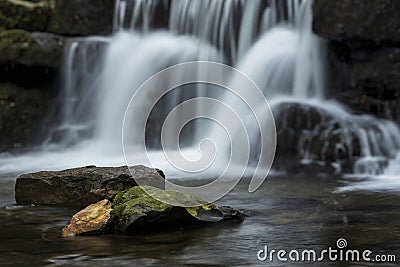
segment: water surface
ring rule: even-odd
[[[198,228],[189,228],[170,232],[139,236],[102,236],[80,237],[64,239],[60,238],[60,230],[68,221],[75,210],[67,208],[35,206],[27,206],[19,207],[14,205],[14,187],[15,173],[1,176],[0,183],[0,219],[2,226],[0,230],[0,265],[27,266],[55,265],[60,266],[220,266],[270,266],[271,262],[262,262],[257,259],[257,252],[265,245],[272,249],[311,249],[320,250],[335,247],[337,238],[345,238],[348,243],[348,248],[364,250],[369,249],[376,253],[400,255],[400,195],[392,192],[379,192],[359,191],[334,193],[342,181],[327,178],[278,176],[269,178],[258,191],[252,194],[247,192],[248,182],[243,182],[231,193],[219,201],[219,204],[229,205],[246,211],[251,215],[241,224],[231,222]],[[317,265],[347,266],[355,264],[334,262],[324,262]],[[276,261],[272,264],[285,266],[289,264]],[[355,265],[369,265],[364,262]]]

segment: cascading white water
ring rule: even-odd
[[[311,31],[312,15],[312,1],[302,0],[269,1],[257,0],[252,1],[234,0],[217,1],[211,0],[117,0],[113,24],[115,34],[111,37],[91,37],[72,41],[66,53],[64,71],[64,85],[60,123],[43,145],[42,151],[17,158],[1,159],[0,170],[58,168],[89,164],[106,165],[120,165],[124,163],[121,148],[121,135],[123,118],[128,102],[141,83],[160,70],[178,63],[196,60],[210,60],[231,64],[253,80],[268,98],[274,109],[278,110],[282,103],[299,103],[315,107],[330,118],[330,124],[338,123],[339,128],[326,127],[319,133],[327,137],[333,133],[341,133],[336,145],[338,150],[345,146],[351,152],[352,142],[358,142],[363,150],[354,166],[355,173],[375,173],[382,168],[381,159],[393,158],[400,147],[400,131],[394,123],[363,116],[350,115],[340,104],[324,101],[323,44]],[[211,95],[232,106],[240,107],[232,95],[221,93],[216,94],[202,85],[189,93],[185,90],[177,91],[164,102],[160,112],[168,112],[184,99],[207,95]],[[220,135],[213,127],[201,124],[196,126],[197,138],[185,140],[189,143],[208,136]],[[153,29],[159,8],[169,11],[166,30],[160,31]],[[304,160],[314,160],[312,152],[304,141]],[[160,167],[169,172],[169,166],[160,155]],[[253,123],[249,120],[247,127],[251,130]],[[391,163],[386,173],[394,169]],[[257,140],[252,139],[253,147],[257,145]],[[318,134],[308,131],[308,136]]]
[[[202,44],[190,37],[182,36],[174,36],[168,33],[164,32],[142,36],[140,34],[124,33],[123,32],[116,35],[108,50],[105,60],[101,85],[97,94],[99,101],[98,109],[95,116],[95,133],[94,137],[100,142],[109,144],[113,147],[117,147],[121,144],[122,126],[123,118],[130,99],[135,91],[147,78],[169,66],[184,62],[198,60],[206,60],[219,61],[220,57],[217,50],[206,44]],[[173,100],[166,103],[165,109],[168,110],[175,106],[180,100]],[[140,107],[135,112],[141,112]],[[146,103],[146,99],[143,99],[143,103]],[[128,54],[127,55],[127,51],[132,51]],[[134,51],[130,50],[134,47]]]

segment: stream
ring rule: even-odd
[[[316,177],[290,177],[281,175],[269,177],[255,193],[247,193],[248,181],[243,181],[231,192],[217,203],[245,210],[249,215],[243,223],[229,222],[216,225],[182,229],[170,232],[133,236],[112,235],[108,236],[83,236],[65,239],[60,238],[60,231],[76,210],[63,207],[27,206],[16,206],[13,193],[15,174],[2,174],[0,180],[0,220],[4,226],[0,228],[0,265],[9,266],[144,266],[263,266],[271,265],[286,266],[297,262],[280,262],[275,257],[273,262],[257,260],[257,252],[267,245],[272,249],[298,250],[311,249],[318,251],[336,246],[337,239],[346,238],[349,249],[372,250],[374,255],[379,254],[400,256],[400,215],[398,211],[400,207],[400,195],[389,191],[365,191],[337,192],[337,188],[345,184],[346,180]],[[377,266],[373,263],[359,262],[331,262],[326,259],[317,265],[338,266],[346,266],[352,264],[367,266]],[[308,262],[312,267],[316,263]],[[385,263],[381,266],[391,266]]]

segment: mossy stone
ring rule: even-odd
[[[21,29],[29,31],[45,31],[48,20],[54,7],[55,1],[53,0],[38,1],[32,2],[33,1],[11,0],[2,0],[0,3],[0,29]]]
[[[144,186],[145,191],[141,187],[137,186],[120,192],[114,199],[112,215],[116,228],[116,232],[123,232],[129,234],[157,229],[179,228],[188,225],[210,222],[217,222],[225,220],[238,219],[243,221],[243,214],[228,207],[219,207],[213,204],[202,204],[202,201],[193,196],[179,192],[159,189],[149,186]],[[191,207],[179,207],[168,204],[155,199],[152,195],[175,201],[178,199],[186,205]]]

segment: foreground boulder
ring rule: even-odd
[[[61,234],[63,238],[78,235],[105,234],[113,234],[117,233],[132,234],[160,231],[171,229],[177,229],[185,226],[219,222],[228,220],[243,221],[244,215],[240,212],[229,207],[219,207],[213,204],[201,204],[201,201],[192,196],[178,192],[163,190],[149,186],[145,186],[146,193],[140,186],[136,186],[118,193],[113,202],[112,207],[108,200],[103,200],[97,203],[91,205],[74,215],[68,225],[64,227]],[[194,205],[191,207],[180,207],[167,204],[159,201],[152,197],[152,195],[167,197],[175,200],[180,199],[186,204]]]
[[[39,32],[32,33],[17,29],[0,31],[0,82],[7,82],[16,84],[24,88],[29,89],[32,87],[46,91],[51,87],[52,81],[58,74],[62,61],[62,57],[64,52],[65,38],[54,34]],[[42,101],[49,105],[50,101]]]
[[[313,32],[327,40],[326,75],[327,79],[325,93],[328,98],[333,98],[351,107],[358,112],[371,114],[386,119],[394,120],[398,123],[400,122],[399,109],[400,103],[399,99],[400,69],[400,17],[398,13],[400,6],[400,1],[392,0],[371,0],[367,1],[361,0],[314,0],[313,5]]]
[[[209,222],[217,222],[236,219],[242,221],[244,217],[240,212],[228,207],[218,207],[213,204],[204,204],[193,196],[178,192],[163,190],[156,188],[146,186],[146,190],[149,194],[142,190],[142,188],[137,186],[121,192],[114,199],[112,215],[117,232],[122,232],[128,234],[132,234],[151,231],[155,229],[162,230],[170,228],[176,228],[188,225]],[[151,196],[151,195],[170,198],[172,200],[180,199],[187,205],[192,207],[182,207],[174,206],[161,202]]]
[[[112,199],[119,192],[137,185],[135,179],[142,179],[144,184],[150,184],[154,185],[157,181],[159,188],[164,186],[159,182],[164,179],[164,175],[161,170],[139,166],[130,167],[131,173],[127,166],[121,167],[106,167],[86,166],[88,167],[77,168],[60,171],[43,171],[34,173],[24,174],[17,178],[15,188],[15,196],[17,204],[59,205],[73,205],[83,207],[103,199]]]

